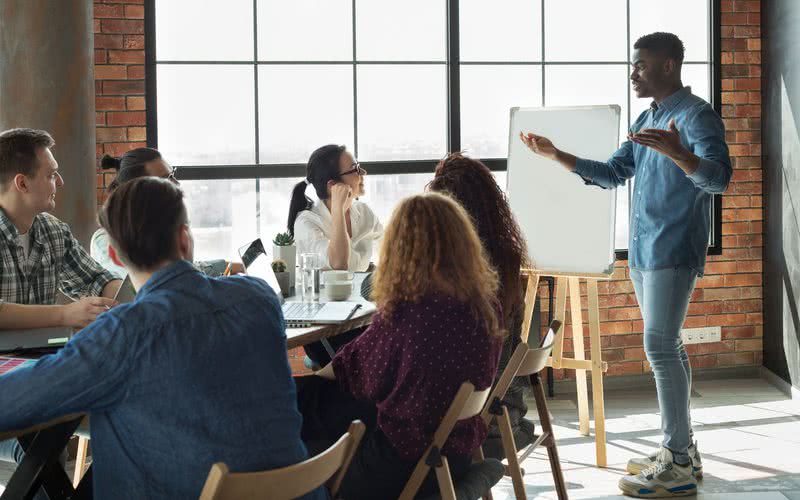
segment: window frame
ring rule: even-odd
[[[446,65],[447,105],[447,121],[446,143],[448,152],[461,150],[461,124],[460,69],[462,65],[540,65],[542,69],[542,102],[546,105],[545,67],[559,65],[580,65],[629,64],[632,43],[629,18],[627,23],[628,61],[546,61],[545,56],[545,0],[541,0],[542,46],[542,61],[510,62],[484,62],[476,61],[462,62],[460,58],[459,0],[446,0],[446,61],[427,64]],[[253,0],[254,18],[254,61],[158,61],[156,53],[156,0],[144,0],[145,40],[145,90],[146,112],[146,141],[149,147],[158,148],[157,97],[157,64],[241,64],[255,66],[269,64],[293,64],[286,61],[267,62],[258,60],[257,0]],[[258,180],[264,178],[302,178],[305,174],[305,163],[265,164],[257,163],[249,165],[180,165],[180,180],[255,179],[258,191]],[[685,63],[690,64],[708,64],[710,68],[710,97],[713,108],[721,114],[721,0],[709,0],[710,35],[709,40],[709,61]],[[429,159],[401,161],[366,161],[360,163],[373,175],[434,173],[436,161]],[[722,195],[716,193],[712,198],[711,244],[708,249],[708,255],[722,255]],[[363,62],[355,61],[301,61],[302,64],[335,64],[353,65],[354,78],[359,64],[424,64],[412,61],[375,61]],[[258,73],[257,69],[254,73],[255,113],[255,155],[259,159],[259,126]],[[507,171],[507,160],[500,158],[481,159],[493,171]],[[356,88],[354,84],[354,148],[357,152],[358,131]],[[352,0],[353,44],[355,50],[356,0]],[[615,251],[617,260],[628,260],[628,249]],[[630,17],[630,0],[626,0],[627,12]],[[627,87],[629,105],[631,90]]]

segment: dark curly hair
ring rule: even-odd
[[[498,298],[503,308],[503,315],[508,320],[520,313],[524,302],[520,269],[529,266],[526,245],[520,229],[513,216],[505,194],[497,183],[490,169],[480,161],[467,157],[460,153],[452,153],[438,163],[434,178],[427,186],[429,190],[447,193],[459,202],[471,217],[488,258],[498,275],[499,281]]]

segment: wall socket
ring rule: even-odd
[[[716,326],[714,327],[708,327],[685,329],[681,329],[681,336],[684,344],[693,344],[704,343],[721,342],[721,327]]]

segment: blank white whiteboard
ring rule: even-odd
[[[512,108],[509,136],[507,191],[511,207],[525,236],[532,264],[536,269],[553,272],[596,273],[610,274],[613,270],[615,255],[615,227],[616,189],[609,190],[586,185],[581,177],[568,171],[559,164],[534,153],[519,139],[519,132],[532,133],[549,138],[557,148],[581,158],[606,161],[618,147],[620,109],[619,105],[534,108]]]

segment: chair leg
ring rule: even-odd
[[[441,459],[442,463],[441,466],[435,467],[436,474],[442,500],[456,500],[456,495],[451,475],[447,458],[443,456]]]
[[[568,500],[568,494],[564,479],[551,422],[547,406],[543,387],[538,373],[530,376],[532,389],[536,403],[537,409],[540,419],[540,423],[542,427],[542,431],[550,436],[550,444],[546,447],[547,450],[554,482],[559,500]]]
[[[79,436],[76,458],[76,463],[73,478],[73,487],[77,488],[84,474],[88,452],[89,438]]]
[[[516,500],[527,500],[522,474],[518,460],[516,447],[508,409],[504,406],[502,415],[498,419],[498,425],[501,436],[504,451],[508,465],[507,469],[511,476]]]

